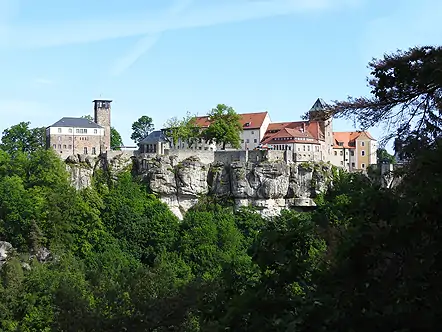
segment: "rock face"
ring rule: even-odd
[[[6,262],[8,255],[9,252],[13,249],[12,245],[8,242],[4,241],[0,241],[0,267]]]
[[[72,183],[78,190],[90,186],[92,176],[98,169],[109,172],[111,178],[121,171],[130,169],[140,175],[152,192],[168,205],[174,214],[181,218],[186,211],[197,203],[200,197],[208,195],[222,199],[232,199],[236,207],[247,206],[254,206],[265,216],[271,216],[279,214],[281,210],[294,207],[310,207],[315,206],[313,199],[316,195],[325,190],[331,178],[331,166],[325,164],[289,163],[283,160],[239,161],[228,162],[218,161],[209,164],[203,163],[197,156],[178,161],[177,156],[134,156],[129,154],[113,152],[112,155],[94,159],[83,156],[71,156],[66,161],[67,167],[71,175]]]
[[[293,207],[308,207],[315,206],[313,199],[317,194],[325,190],[330,180],[331,169],[328,165],[289,164],[284,161],[264,162],[234,162],[230,164],[215,162],[208,165],[203,163],[196,157],[192,157],[178,163],[174,158],[158,157],[150,159],[136,159],[136,168],[143,177],[152,192],[158,195],[162,201],[166,203],[178,217],[182,218],[184,212],[194,205],[202,195],[209,195],[220,198],[230,198],[234,200],[236,207],[247,206],[254,206],[265,216],[271,216],[279,214],[281,210]]]
[[[67,170],[70,175],[72,185],[78,190],[86,188],[91,185],[93,176],[98,170],[109,171],[112,176],[119,172],[132,166],[131,156],[121,152],[116,151],[109,158],[108,156],[94,157],[87,155],[74,155],[68,156],[65,162]]]

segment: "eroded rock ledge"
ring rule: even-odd
[[[204,163],[196,156],[192,156],[180,161],[176,156],[135,156],[122,153],[116,155],[92,159],[83,156],[69,157],[66,161],[73,185],[78,189],[88,187],[95,172],[99,169],[107,171],[113,176],[123,170],[132,169],[142,178],[153,193],[157,194],[160,199],[167,204],[180,219],[186,211],[197,203],[200,197],[207,195],[211,195],[215,197],[232,199],[236,207],[247,206],[254,206],[265,216],[271,216],[279,214],[281,210],[294,207],[308,207],[315,206],[313,199],[319,193],[325,190],[331,179],[331,166],[323,163],[295,163],[282,160],[238,161],[227,162],[217,161],[210,163]]]

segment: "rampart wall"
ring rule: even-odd
[[[198,157],[201,161],[202,162],[206,164],[213,163],[214,161],[214,151],[206,150],[197,150],[177,149],[168,149],[170,150],[165,150],[165,156],[172,156],[176,157],[178,162],[179,162],[191,157]]]
[[[321,153],[310,152],[300,153],[293,153],[293,151],[261,150],[219,150],[215,151],[201,150],[173,149],[169,150],[165,150],[164,156],[169,157],[174,157],[177,162],[179,162],[191,157],[198,157],[203,163],[207,164],[217,162],[228,164],[234,162],[252,162],[275,161],[284,161],[288,163],[310,161],[321,161]],[[122,155],[129,157],[135,156],[139,156],[143,159],[150,159],[159,155],[151,153],[147,154],[145,153],[141,154],[136,151],[126,151],[111,151],[107,152],[108,158],[113,158],[117,156]]]

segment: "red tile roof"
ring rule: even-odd
[[[266,134],[265,134],[262,142],[271,144],[271,139],[279,137],[292,137],[292,140],[296,140],[296,138],[301,138],[301,142],[305,142],[302,138],[309,137],[307,138],[313,139],[317,142],[319,140],[325,138],[319,127],[319,123],[316,121],[308,122],[310,121],[298,121],[296,122],[289,122],[273,123],[269,124]]]
[[[353,149],[355,148],[355,141],[363,132],[370,140],[375,140],[371,135],[369,132],[365,131],[364,132],[360,131],[353,131],[351,132],[333,132],[334,144],[333,148],[342,149],[342,148]],[[343,145],[338,145],[339,141],[343,143]]]
[[[319,144],[318,139],[308,130],[309,124],[305,122],[291,122],[293,123],[288,123],[281,129],[275,133],[266,133],[266,134],[262,142],[264,144],[272,144],[295,143],[302,143]],[[270,131],[275,130],[280,127],[280,124],[275,124]]]
[[[240,116],[240,122],[242,125],[244,130],[260,129],[268,113],[269,112],[259,112],[255,113],[249,113],[239,114]],[[197,117],[196,120],[197,125],[201,127],[206,128],[210,125],[210,121],[208,116],[203,116],[201,117]],[[248,127],[246,124],[249,123]]]

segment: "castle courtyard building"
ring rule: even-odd
[[[353,131],[351,132],[333,132],[334,141],[333,152],[330,157],[330,161],[333,165],[344,168],[349,171],[361,171],[365,172],[368,166],[377,163],[377,142],[368,131]]]
[[[64,159],[73,154],[97,155],[105,152],[110,149],[110,100],[94,100],[94,121],[84,118],[64,117],[50,126],[46,128],[46,142],[47,148],[52,148]]]

